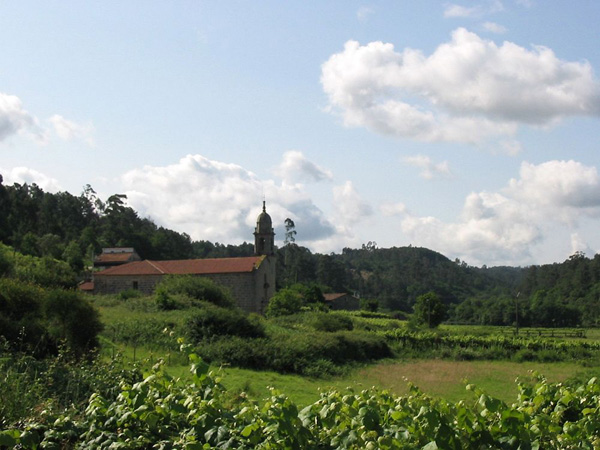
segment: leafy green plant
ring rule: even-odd
[[[49,413],[37,422],[23,422],[17,427],[0,430],[0,446],[28,449],[49,448],[90,448],[241,449],[332,449],[461,449],[465,448],[532,449],[597,449],[600,445],[600,384],[596,378],[574,384],[549,383],[542,377],[518,384],[519,395],[511,406],[472,385],[466,387],[473,394],[472,401],[454,403],[428,396],[412,385],[407,396],[394,396],[388,392],[369,389],[359,392],[334,390],[322,393],[320,399],[301,410],[282,393],[272,390],[262,406],[239,397],[239,403],[230,403],[217,375],[185,344],[181,347],[190,360],[191,380],[172,379],[158,362],[141,380],[131,380],[121,377],[117,397],[94,392],[79,415]]]

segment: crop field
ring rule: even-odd
[[[29,449],[48,448],[103,448],[117,443],[123,448],[148,448],[159,443],[162,448],[200,449],[209,448],[379,448],[383,449],[420,448],[596,448],[600,443],[600,369],[600,345],[593,330],[572,338],[573,329],[553,329],[548,337],[545,330],[520,330],[518,336],[503,328],[444,326],[437,330],[423,329],[381,314],[308,311],[281,317],[264,318],[203,304],[162,311],[152,297],[144,298],[92,297],[102,321],[99,362],[70,360],[66,354],[33,364],[28,355],[10,354],[2,361],[6,383],[0,386],[0,414],[11,427],[0,429],[0,446]]]
[[[409,336],[419,345],[423,342],[444,340],[458,345],[463,352],[444,350],[404,351],[402,347],[397,349],[394,356],[378,362],[352,364],[340,374],[333,376],[305,376],[289,373],[280,373],[269,369],[253,370],[224,363],[215,363],[212,368],[222,377],[224,385],[233,393],[261,401],[269,396],[269,386],[284,392],[301,406],[317,400],[321,392],[330,389],[343,390],[347,388],[360,389],[373,387],[388,390],[398,395],[408,394],[410,384],[416,385],[425,393],[452,401],[464,400],[471,396],[464,386],[471,382],[503,401],[512,402],[517,394],[516,379],[526,380],[534,373],[544,374],[551,382],[600,375],[600,367],[594,357],[583,362],[576,359],[553,361],[554,347],[541,352],[548,361],[528,361],[522,358],[514,359],[519,350],[512,349],[515,339],[526,347],[543,343],[545,347],[579,342],[592,347],[600,346],[599,331],[595,329],[578,330],[566,329],[520,329],[518,337],[514,335],[514,328],[485,326],[442,325],[438,332],[408,330],[406,322],[384,317],[366,317],[353,313],[348,313],[354,324],[354,329],[392,336],[392,342],[399,336],[403,339]],[[189,311],[158,311],[142,299],[125,302],[110,297],[94,298],[106,327],[102,336],[104,358],[110,358],[119,352],[129,362],[146,359],[152,362],[162,358],[167,362],[168,371],[175,376],[187,376],[188,369],[185,359],[176,351],[175,337],[184,333],[185,319]],[[488,358],[485,352],[480,356],[468,353],[472,344],[479,345],[506,346],[512,347],[498,358],[492,353],[493,359]],[[307,328],[302,321],[290,318],[285,322],[267,324],[272,329],[295,329],[300,333]],[[574,330],[582,332],[585,337],[560,337],[574,334]],[[521,351],[520,356],[530,356],[527,351]]]

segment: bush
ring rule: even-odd
[[[136,289],[128,289],[126,290],[121,292],[117,295],[120,300],[126,300],[134,298],[138,298],[143,296],[142,292]]]
[[[342,373],[345,365],[355,362],[362,362],[391,356],[391,351],[382,337],[367,333],[345,331],[334,333],[317,332],[297,334],[279,334],[269,339],[245,339],[238,336],[222,337],[209,342],[205,341],[196,350],[205,359],[214,363],[229,364],[233,366],[262,370],[273,370],[283,373],[296,373],[311,376],[328,376]]]
[[[97,336],[102,327],[97,310],[93,308],[91,304],[81,297],[78,292],[55,289],[48,292],[43,305],[44,313],[48,326],[48,332],[55,342],[65,342],[71,351],[80,356],[98,345]]]
[[[71,268],[68,263],[47,257],[40,258],[32,256],[23,255],[15,253],[14,276],[22,281],[40,285],[40,286],[47,287],[76,288],[77,283],[76,274]]]
[[[350,317],[341,314],[331,313],[313,313],[308,320],[309,325],[318,331],[332,332],[346,330],[353,330],[353,323]]]
[[[278,291],[270,300],[266,312],[267,317],[274,317],[299,313],[304,303],[301,295],[296,291],[288,288]]]
[[[13,347],[23,351],[27,350],[38,356],[43,356],[57,351],[60,344],[64,342],[74,354],[81,355],[88,350],[97,346],[97,335],[101,329],[101,324],[96,310],[77,292],[58,289],[47,291],[37,286],[24,283],[14,279],[0,278],[0,333]]]
[[[187,320],[186,324],[187,336],[190,341],[196,344],[205,339],[209,339],[219,336],[236,336],[248,338],[257,338],[265,336],[265,331],[261,319],[255,315],[248,316],[238,309],[235,310],[222,308],[208,304],[204,307],[195,313]]]
[[[35,349],[37,354],[45,354],[47,351],[45,339],[45,328],[42,322],[42,304],[45,293],[40,287],[21,282],[17,280],[5,278],[0,278],[0,336],[4,337],[12,346],[25,350],[25,346],[30,350]]]
[[[236,304],[229,291],[211,280],[206,278],[187,275],[171,275],[166,277],[156,286],[155,293],[158,298],[167,299],[174,294],[184,294],[197,301],[206,301],[225,308],[234,308]]]

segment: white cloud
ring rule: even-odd
[[[596,253],[581,236],[577,233],[571,233],[571,255],[572,255],[578,252],[581,252],[585,254],[589,257],[595,255]]]
[[[35,184],[45,191],[50,192],[56,192],[61,191],[60,183],[55,179],[33,169],[20,166],[22,167],[15,167],[9,170],[0,168],[0,172],[2,175],[4,185],[11,185],[15,183],[24,184]]]
[[[406,212],[406,204],[399,202],[397,203],[385,203],[380,206],[380,210],[383,215],[389,217],[393,216],[402,215]]]
[[[306,181],[311,181],[316,182],[334,179],[331,171],[322,168],[310,161],[299,151],[288,151],[284,153],[282,162],[275,171],[276,174],[284,180],[284,182],[291,184],[295,182]]]
[[[334,207],[338,218],[343,224],[352,225],[360,221],[364,218],[370,216],[373,212],[372,208],[367,202],[363,200],[354,187],[352,181],[346,181],[343,185],[335,186],[333,190]]]
[[[504,10],[502,2],[498,0],[492,0],[467,7],[456,4],[447,4],[444,10],[444,17],[451,18],[478,18],[489,14],[493,14]]]
[[[264,193],[267,203],[267,210],[271,216],[279,239],[283,236],[283,221],[290,216],[296,224],[299,244],[306,245],[310,242],[327,239],[334,234],[334,228],[306,194],[296,186],[278,185],[270,180],[262,181],[254,174],[237,165],[210,160],[200,155],[188,155],[173,165],[162,167],[147,166],[127,172],[121,178],[128,197],[128,203],[142,215],[151,217],[159,224],[180,231],[187,232],[193,239],[226,242],[252,241],[253,226],[262,206],[261,202]]]
[[[511,179],[505,192],[516,200],[533,206],[539,211],[548,216],[557,217],[566,222],[577,220],[578,216],[582,214],[597,216],[600,206],[600,178],[595,167],[589,167],[574,161],[558,161],[554,160],[537,165],[523,162],[520,169],[520,179]]]
[[[61,115],[55,114],[49,120],[59,138],[69,141],[74,140],[81,140],[92,146],[94,145],[93,134],[94,128],[92,124],[79,124],[63,117]]]
[[[36,119],[27,112],[23,107],[21,100],[17,96],[0,93],[0,142],[15,134],[29,130],[36,133]]]
[[[482,25],[484,29],[490,32],[497,34],[502,34],[506,32],[508,30],[503,26],[493,22],[484,22]]]
[[[329,101],[329,110],[340,114],[346,126],[364,127],[378,133],[426,141],[446,141],[474,143],[514,136],[520,125],[553,125],[566,116],[597,116],[600,112],[600,83],[595,79],[590,64],[586,62],[568,62],[558,59],[550,49],[538,46],[529,50],[507,41],[500,46],[460,27],[453,32],[451,41],[440,45],[430,57],[410,48],[398,53],[390,43],[374,42],[361,46],[357,41],[348,41],[342,52],[333,55],[322,66],[321,82]]]
[[[600,178],[595,167],[589,167],[573,161],[549,161],[538,165],[522,162],[519,179],[509,180],[507,187],[498,192],[487,192],[471,193],[465,200],[459,220],[453,223],[447,223],[433,217],[419,217],[406,212],[401,221],[402,231],[413,240],[415,244],[433,248],[447,255],[452,255],[474,263],[513,264],[530,263],[532,249],[551,234],[552,230],[565,226],[569,229],[576,229],[583,220],[600,216]],[[583,244],[581,238],[577,235],[576,243],[580,248]]]
[[[438,163],[433,162],[430,157],[423,155],[415,155],[402,158],[404,163],[421,169],[420,176],[425,179],[432,179],[437,176],[446,176],[450,175],[450,169],[447,161],[445,161]]]
[[[373,8],[366,6],[361,6],[357,11],[357,17],[360,22],[363,22],[367,20],[374,12]]]
[[[479,17],[482,13],[481,8],[477,6],[473,7],[465,7],[460,5],[454,4],[450,4],[445,7],[444,13],[444,17],[450,18],[463,17]]]

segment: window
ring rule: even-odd
[[[138,281],[133,281],[133,286],[132,286],[134,290],[138,290]]]

